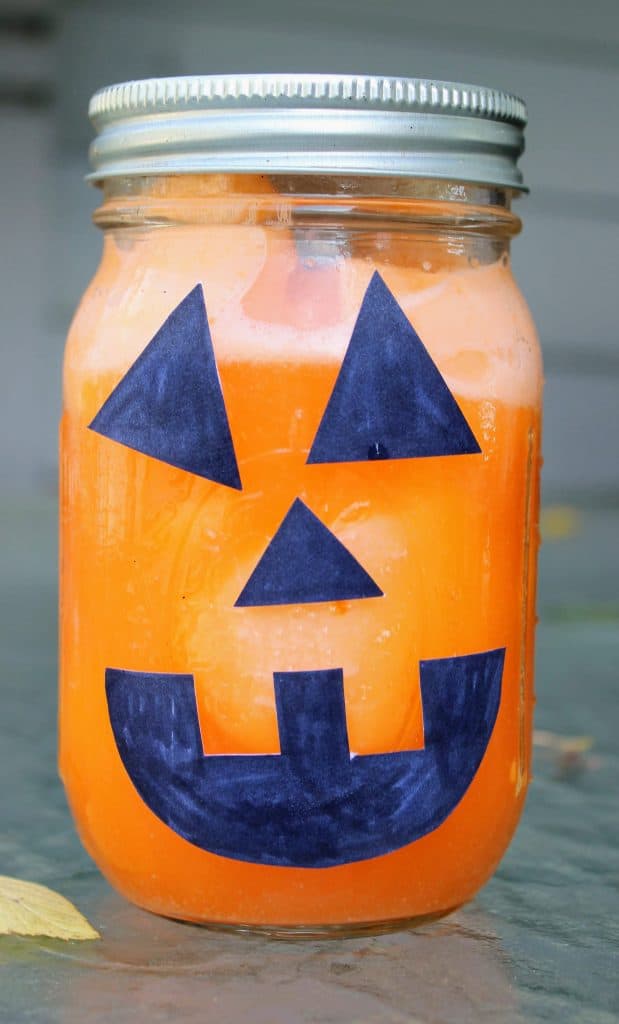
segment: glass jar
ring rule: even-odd
[[[193,146],[203,160],[127,136],[95,171],[104,199],[94,218],[104,233],[103,259],[74,319],[67,345],[61,432],[62,518],[60,767],[81,839],[105,875],[131,901],[166,916],[223,927],[263,929],[273,933],[360,933],[441,916],[470,898],[494,871],[518,822],[528,783],[532,716],[541,382],[541,362],[534,326],[510,269],[509,244],[520,225],[509,206],[519,180],[489,173],[480,141],[478,181],[452,179],[429,143],[416,142],[403,170],[383,152],[357,174],[332,147],[321,163],[307,147],[290,162],[298,137],[278,160],[239,168],[216,132]],[[154,111],[176,124],[190,108],[157,106],[146,85],[107,90],[105,132],[150,130]],[[452,119],[500,132],[515,127],[486,103],[484,110],[430,112],[435,122]],[[243,117],[274,115],[261,88]],[[350,162],[361,165],[374,137],[368,126]],[[376,123],[393,112],[391,96],[373,99]],[[423,121],[424,105],[407,97],[406,117]],[[201,115],[212,114],[217,95],[196,100]],[[298,88],[295,116],[307,98]]]

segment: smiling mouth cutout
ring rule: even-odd
[[[159,819],[190,843],[219,856],[261,864],[316,868],[339,865],[392,852],[435,830],[455,809],[475,777],[491,737],[500,704],[504,648],[419,662],[424,728],[424,749],[354,756],[349,750],[342,668],[273,673],[280,754],[205,755],[200,734],[193,676],[107,669],[105,682],[111,726],[122,762],[141,799]],[[341,368],[309,453],[307,464],[476,455],[482,452],[459,406],[421,340],[377,272],[368,286]],[[239,491],[243,488],[215,358],[201,285],[196,287],[175,309],[114,390],[90,425],[91,430],[154,459]],[[235,608],[380,598],[384,591],[353,555],[303,502],[296,498],[239,595]]]

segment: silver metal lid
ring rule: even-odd
[[[162,78],[128,82],[103,88],[90,101],[89,114],[98,134],[90,147],[93,183],[117,176],[205,173],[282,173],[371,175],[434,178],[524,189],[517,161],[523,150],[527,108],[518,97],[489,88],[423,79],[346,75],[270,74]]]

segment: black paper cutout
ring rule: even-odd
[[[383,592],[349,551],[300,499],[296,499],[267,548],[235,603],[236,607],[273,605],[348,600],[382,596]]]
[[[90,425],[91,429],[111,439],[156,459],[199,476],[236,489],[242,487],[209,329],[202,286],[198,284],[173,311],[116,387]]]
[[[420,662],[424,733],[424,750],[352,756],[348,750],[342,669],[274,673],[281,755],[203,755],[192,676],[106,670],[106,688],[110,719],[120,757],[135,788],[152,812],[188,842],[221,856],[254,863],[311,868],[325,868],[383,855],[405,846],[439,827],[458,805],[475,776],[491,738],[500,702],[504,649]]]
[[[308,458],[308,463],[356,462],[377,459],[398,459],[480,453],[480,448],[466,420],[443,378],[421,340],[379,274],[375,272],[366,291],[347,351]]]

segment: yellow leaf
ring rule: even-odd
[[[0,875],[0,935],[43,936],[68,940],[92,940],[100,937],[83,916],[66,898],[42,885]]]
[[[592,737],[588,736],[566,736],[543,730],[534,730],[533,739],[534,744],[539,747],[554,750],[560,753],[576,754],[585,753],[593,747],[594,741]]]
[[[578,510],[570,506],[552,505],[542,509],[540,520],[540,528],[542,536],[545,541],[561,541],[578,535],[582,529],[582,519]]]

